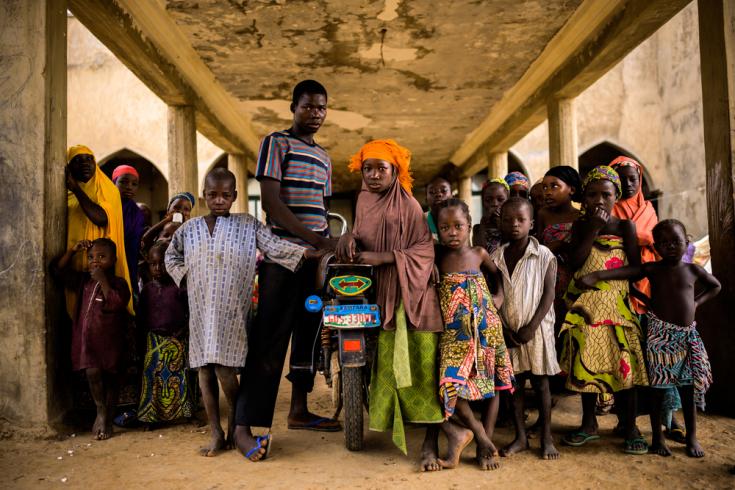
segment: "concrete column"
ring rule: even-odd
[[[3,320],[0,356],[0,417],[15,426],[42,431],[68,407],[68,396],[61,396],[57,382],[62,382],[61,356],[70,356],[67,350],[57,349],[64,313],[62,292],[47,273],[50,260],[64,252],[66,245],[66,194],[64,174],[66,142],[67,73],[66,0],[5,0],[0,6],[2,56],[0,62],[5,77],[0,87],[0,158],[2,170],[0,174],[0,208],[0,282],[3,292],[0,296],[0,316]]]
[[[576,120],[576,114],[574,104],[574,99],[554,99],[548,103],[547,111],[549,134],[549,166],[568,165],[578,169],[577,129]]]
[[[735,391],[730,388],[727,378],[732,372],[732,353],[735,348],[735,337],[729,334],[735,300],[735,255],[732,250],[735,239],[735,18],[735,2],[731,0],[698,0],[702,91],[705,95],[703,99],[703,112],[706,178],[706,191],[710,248],[713,272],[722,285],[722,290],[716,298],[697,310],[697,326],[707,347],[715,381],[707,396],[708,406],[735,417]]]
[[[233,205],[232,212],[237,213],[248,213],[248,181],[247,160],[245,156],[241,154],[234,154],[230,153],[228,156],[228,169],[235,175],[237,182],[237,199]]]
[[[469,205],[471,205],[472,192],[471,189],[471,177],[462,177],[459,181],[458,186],[458,190],[459,198]]]
[[[504,178],[508,171],[508,152],[494,152],[489,155],[488,162],[488,179],[497,178]]]
[[[179,192],[188,191],[196,197],[200,196],[197,161],[195,111],[192,106],[168,106],[168,169],[169,197]]]

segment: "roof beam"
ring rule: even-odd
[[[199,131],[219,147],[230,153],[257,154],[259,141],[248,117],[236,111],[236,99],[223,88],[160,3],[156,1],[114,0],[109,1],[87,0],[69,0],[69,10],[145,84],[168,105],[192,105],[196,110],[196,124]]]
[[[491,110],[485,119],[454,154],[451,158],[452,163],[460,167],[462,175],[473,175],[480,170],[480,160],[472,156],[479,152],[499,152],[506,151],[530,131],[545,120],[547,102],[553,98],[572,98],[577,96],[602,76],[688,4],[691,0],[585,0],[549,43],[516,84]]]

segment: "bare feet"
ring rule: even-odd
[[[501,456],[506,457],[512,456],[513,454],[524,451],[529,449],[529,444],[527,439],[516,438],[513,442],[501,449],[500,454]]]
[[[101,435],[104,430],[105,420],[103,411],[98,410],[92,429],[92,433],[93,439],[97,440],[101,440]]]
[[[662,456],[667,457],[673,455],[668,447],[663,441],[657,442],[654,441],[650,447],[649,445],[649,453],[653,453]]]
[[[257,462],[265,457],[268,444],[270,444],[270,440],[261,440],[260,447],[256,437],[254,436],[249,428],[244,426],[239,425],[235,427],[233,435],[233,441],[235,446],[241,454],[249,459],[250,461]]]
[[[440,471],[442,468],[438,455],[438,439],[436,435],[429,434],[429,431],[439,429],[427,429],[427,434],[422,446],[420,466],[422,471],[426,472],[429,471]]]
[[[449,469],[457,467],[463,450],[470,444],[474,437],[472,431],[466,428],[461,427],[453,422],[448,422],[443,425],[443,429],[447,436],[448,440],[448,451],[446,459],[439,459],[439,463],[442,468]]]
[[[560,454],[556,448],[554,444],[553,437],[549,436],[547,437],[543,437],[541,443],[541,447],[542,459],[547,460],[557,460],[560,458]]]
[[[199,454],[205,457],[213,457],[218,455],[221,451],[225,450],[227,445],[224,433],[221,429],[219,430],[212,431],[211,441],[208,446],[200,449]]]
[[[686,454],[690,457],[697,458],[701,458],[705,456],[704,450],[699,443],[697,439],[692,439],[687,441],[686,450]]]
[[[478,454],[476,458],[481,470],[494,470],[499,468],[500,464],[496,461],[495,456],[497,456],[497,450],[492,446],[490,447],[478,448]]]

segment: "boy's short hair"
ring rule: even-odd
[[[665,219],[656,224],[652,230],[652,234],[654,241],[658,241],[658,237],[660,236],[662,228],[667,227],[679,227],[681,230],[685,238],[689,239],[685,225],[680,221],[676,219]]]
[[[236,178],[234,174],[226,168],[222,167],[217,167],[208,172],[205,178],[205,187],[211,181],[216,181],[220,182],[224,181],[228,181],[232,182],[233,190],[236,189]]]
[[[308,79],[300,82],[294,87],[292,97],[292,105],[291,103],[292,110],[298,103],[302,95],[307,93],[310,94],[319,94],[324,95],[325,99],[328,99],[327,91],[323,85],[315,80]]]
[[[517,196],[510,198],[503,203],[501,207],[501,214],[506,207],[527,207],[531,219],[534,219],[534,211],[533,206],[530,200],[528,199]]]
[[[148,252],[148,260],[150,260],[151,255],[154,250],[157,252],[161,253],[162,256],[165,256],[165,254],[168,248],[169,244],[169,242],[163,241],[159,241],[154,243],[151,247]]]
[[[105,237],[96,239],[91,242],[91,246],[100,246],[107,247],[111,251],[114,258],[117,259],[117,247],[115,243],[110,239]]]

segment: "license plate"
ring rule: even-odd
[[[323,322],[326,327],[339,329],[360,328],[372,328],[380,326],[380,312],[377,305],[367,304],[359,305],[325,305],[323,312]]]

